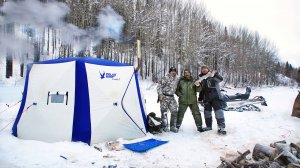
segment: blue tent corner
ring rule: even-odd
[[[139,142],[128,144],[123,144],[125,148],[126,148],[135,152],[139,152],[140,153],[145,152],[151,149],[164,144],[167,143],[168,143],[168,141],[164,141],[158,140],[152,138],[150,139]]]

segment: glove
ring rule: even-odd
[[[159,97],[158,97],[160,102],[164,101],[165,100],[165,96],[163,95],[159,95]]]
[[[201,86],[200,85],[200,81],[198,80],[196,81],[195,81],[194,85],[197,87]]]

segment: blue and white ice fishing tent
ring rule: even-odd
[[[145,121],[146,121],[144,106],[139,86],[138,78],[133,66],[106,60],[91,58],[69,58],[65,59],[58,59],[35,63],[28,66],[22,102],[19,111],[12,129],[14,135],[23,139],[39,140],[48,142],[67,141],[81,141],[90,144],[111,140],[115,140],[119,138],[132,139],[142,137],[146,135]]]

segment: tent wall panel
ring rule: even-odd
[[[97,141],[110,140],[116,139],[116,137],[121,137],[129,139],[136,138],[144,136],[143,132],[141,132],[134,122],[126,113],[122,107],[122,102],[124,95],[127,90],[130,81],[134,73],[133,67],[129,66],[104,66],[100,65],[86,64],[86,68],[88,79],[90,97],[90,101],[91,129],[92,130],[91,141],[92,143]],[[130,93],[127,91],[128,95],[136,94],[135,99],[137,100],[132,99],[128,101],[138,101],[138,98],[136,92]],[[135,113],[141,113],[141,109],[135,111]],[[141,120],[141,118],[133,117],[138,120]]]
[[[49,142],[52,142],[64,140],[71,140],[72,134],[75,88],[75,62],[69,62],[67,63],[42,65],[38,64],[33,65],[29,77],[25,107],[17,129],[18,129],[18,137],[26,139],[37,139]],[[56,93],[64,95],[64,103],[52,103],[50,93]],[[69,94],[66,96],[66,91]]]

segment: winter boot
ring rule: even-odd
[[[224,129],[226,128],[218,128],[218,134],[225,135],[227,134],[226,130]]]
[[[170,130],[171,132],[178,133],[178,128],[174,127],[171,127]]]
[[[206,131],[201,127],[203,126],[197,126],[197,131],[202,132]]]
[[[216,119],[217,121],[218,128],[225,128],[226,127],[225,123],[225,119],[223,118],[218,118]]]
[[[204,126],[203,131],[208,131],[212,130],[212,127],[205,127]]]
[[[204,131],[207,131],[212,130],[212,117],[208,117],[210,118],[205,118],[206,127],[203,128]]]
[[[169,132],[170,131],[168,127],[162,127],[162,131],[167,132]]]
[[[218,129],[218,133],[221,134],[225,135],[226,134],[225,127],[225,119],[223,118],[218,118],[217,121]]]

